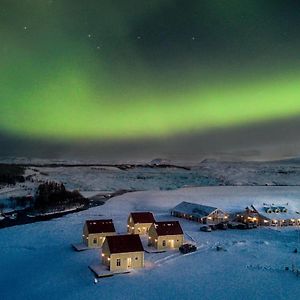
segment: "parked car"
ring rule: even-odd
[[[212,224],[208,225],[212,230],[217,230],[217,226],[215,224]]]
[[[197,249],[197,247],[195,245],[191,244],[185,244],[179,247],[179,250],[182,254],[186,254],[191,252],[195,252]]]
[[[241,230],[246,229],[247,229],[247,225],[243,223],[239,223],[241,224],[238,224],[236,228],[239,229],[243,229]]]
[[[237,229],[239,224],[243,224],[242,223],[236,222],[228,222],[227,226],[228,224],[228,228],[233,229]]]
[[[248,222],[246,225],[246,228],[249,229],[257,228],[257,224],[252,222]]]
[[[206,225],[200,227],[200,231],[209,232],[213,231],[212,230],[212,228],[210,226]]]
[[[226,230],[228,228],[227,223],[222,222],[216,225],[217,229]]]

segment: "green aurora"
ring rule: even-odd
[[[300,115],[300,68],[298,64],[297,54],[300,49],[299,38],[296,34],[300,27],[299,5],[295,12],[295,1],[287,1],[285,15],[279,15],[283,7],[280,1],[267,1],[263,4],[258,1],[245,1],[242,7],[238,1],[185,1],[154,1],[151,5],[146,1],[111,2],[107,1],[89,1],[89,5],[81,1],[38,1],[28,0],[21,4],[16,1],[1,1],[0,28],[1,43],[0,74],[0,127],[2,132],[14,135],[58,139],[121,139],[147,137],[160,137],[193,131],[203,131],[213,128],[233,127],[292,117]]]

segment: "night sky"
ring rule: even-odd
[[[201,0],[197,1],[129,0],[88,0],[0,0],[0,134],[6,138],[1,141],[14,140],[13,146],[21,139],[36,143],[41,140],[45,143],[74,143],[85,142],[98,143],[143,142],[150,140],[175,139],[190,134],[207,134],[211,131],[237,130],[268,122],[275,123],[297,118],[300,112],[300,2],[295,0]],[[2,154],[9,155],[11,147],[7,147],[7,152]]]

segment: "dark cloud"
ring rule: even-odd
[[[202,133],[191,132],[187,134],[165,138],[128,140],[122,141],[113,141],[91,142],[87,141],[69,142],[53,142],[40,139],[34,139],[1,134],[0,137],[0,156],[5,157],[10,157],[19,156],[31,158],[76,159],[85,160],[112,161],[133,160],[131,161],[145,160],[150,160],[155,157],[160,157],[178,160],[189,160],[196,161],[208,157],[214,157],[224,159],[244,160],[261,159],[278,159],[286,157],[297,156],[300,154],[300,118],[281,120],[280,122],[270,122],[260,123],[252,126],[228,129],[217,129]]]

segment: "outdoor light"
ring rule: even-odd
[[[100,255],[103,257],[106,255],[103,253]]]

